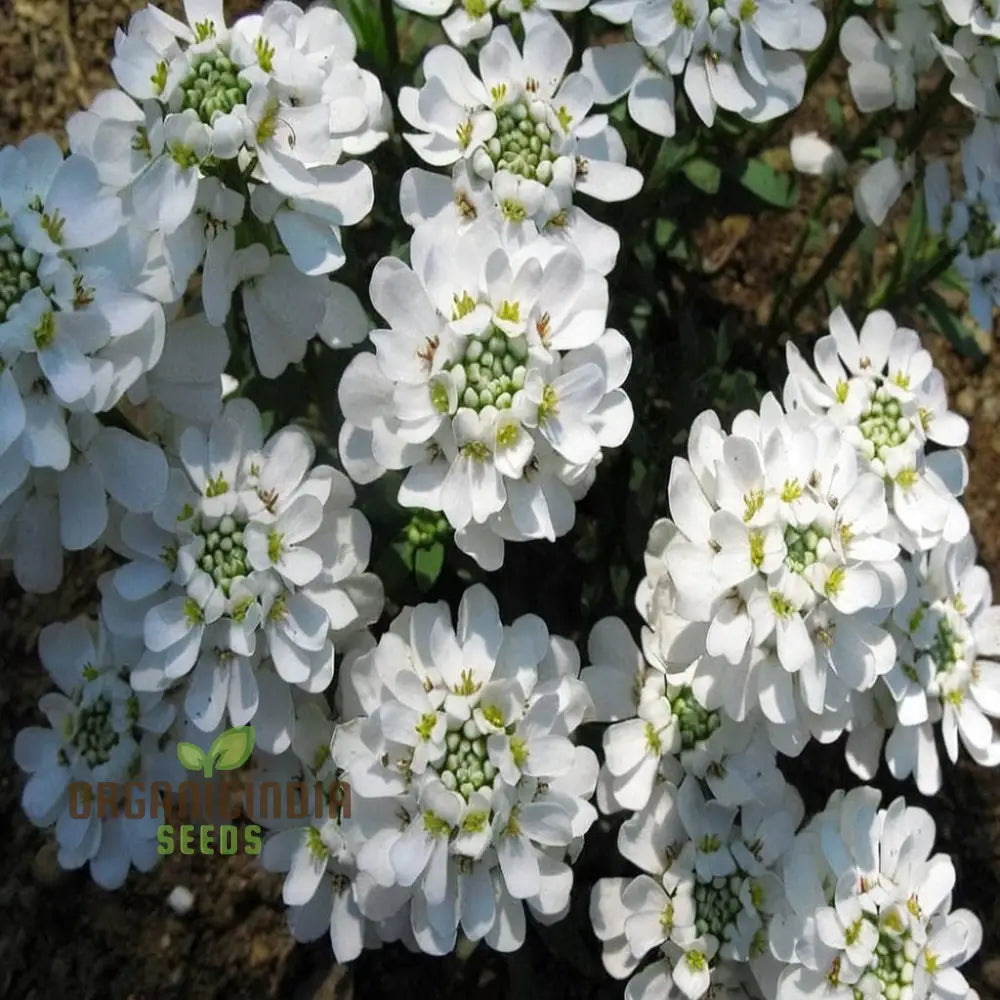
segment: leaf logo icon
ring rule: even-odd
[[[179,742],[177,746],[177,755],[180,762],[185,769],[193,771],[201,770],[205,778],[211,777],[214,770],[233,770],[242,766],[251,756],[254,745],[254,731],[252,726],[243,726],[229,729],[220,734],[212,743],[207,753],[195,744],[188,742]]]

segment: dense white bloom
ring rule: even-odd
[[[602,945],[605,968],[616,978],[629,977],[646,954],[653,951],[657,960],[631,979],[625,993],[627,1000],[658,1000],[663,997],[760,996],[744,964],[766,951],[768,922],[783,900],[783,888],[774,868],[792,842],[804,812],[795,789],[781,783],[776,798],[765,803],[748,802],[739,810],[705,798],[696,778],[687,776],[679,788],[669,781],[658,784],[647,806],[622,824],[618,839],[619,852],[645,872],[634,879],[601,879],[593,886],[590,917]]]
[[[597,221],[579,206],[571,204],[568,193],[561,201],[553,191],[550,207],[553,213],[540,228],[533,217],[505,216],[500,209],[500,200],[508,183],[500,183],[496,187],[476,174],[468,160],[459,160],[452,169],[451,177],[419,168],[409,169],[403,177],[400,190],[400,208],[405,221],[415,229],[428,221],[440,225],[441,239],[449,239],[480,221],[494,226],[504,244],[512,249],[530,245],[540,239],[558,246],[570,245],[580,253],[589,268],[606,276],[614,267],[620,246],[620,237],[613,227]],[[513,181],[515,191],[527,181]]]
[[[287,426],[264,442],[260,415],[249,400],[233,400],[206,431],[191,426],[180,438],[180,462],[172,467],[167,494],[151,515],[125,514],[120,527],[120,546],[130,562],[102,578],[103,610],[112,631],[142,640],[146,648],[131,677],[137,690],[162,690],[191,672],[184,705],[187,714],[202,730],[213,730],[227,713],[234,726],[254,721],[259,746],[273,753],[287,748],[293,726],[290,684],[315,693],[329,686],[334,672],[334,643],[376,620],[382,608],[382,588],[377,578],[366,572],[371,530],[363,516],[351,507],[355,495],[346,477],[329,466],[312,466],[315,448],[303,429]]]
[[[597,812],[589,803],[599,768],[592,750],[574,745],[570,737],[591,707],[586,688],[577,678],[579,659],[570,643],[549,635],[541,619],[529,614],[504,627],[491,592],[479,584],[464,593],[454,627],[444,603],[405,608],[373,650],[354,658],[342,673],[340,692],[347,722],[338,727],[331,751],[352,789],[352,808],[361,798],[391,803],[382,828],[370,835],[355,857],[358,868],[394,894],[359,898],[361,912],[374,918],[387,917],[386,899],[395,898],[397,911],[409,902],[410,930],[420,949],[440,955],[453,950],[459,925],[466,937],[503,951],[515,950],[524,941],[524,902],[543,923],[558,919],[567,911],[573,874],[565,859],[574,859]]]
[[[65,411],[98,413],[114,406],[124,392],[158,360],[163,344],[165,323],[161,306],[134,289],[145,260],[124,228],[120,199],[103,191],[93,165],[80,155],[64,159],[55,141],[45,136],[33,136],[20,146],[0,149],[0,409],[0,503],[24,483],[30,468],[65,471],[72,456]]]
[[[923,794],[934,795],[940,790],[941,774],[934,729],[939,722],[946,750],[953,763],[958,757],[959,739],[976,762],[990,767],[1000,762],[1000,744],[989,719],[1000,716],[1000,665],[985,657],[1000,655],[1000,609],[992,607],[988,572],[975,564],[975,545],[970,535],[957,544],[941,543],[907,563],[907,594],[892,614],[898,659],[881,681],[891,695],[890,705],[878,704],[872,720],[855,719],[848,745],[848,760],[863,778],[875,776],[885,730],[892,729],[884,751],[892,774],[900,780],[912,774]]]
[[[223,378],[230,354],[229,342],[224,329],[211,324],[202,313],[177,319],[169,323],[163,352],[157,364],[131,388],[127,397],[129,403],[142,407],[144,427],[150,430],[159,440],[173,442],[188,424],[209,424],[221,411],[223,396]]]
[[[14,745],[15,760],[30,776],[22,796],[23,809],[35,825],[54,828],[58,844],[58,864],[73,870],[89,863],[92,878],[107,889],[121,887],[131,866],[149,872],[158,861],[156,838],[157,818],[99,817],[96,806],[91,807],[86,818],[76,815],[81,806],[70,807],[70,783],[86,783],[96,801],[96,785],[101,782],[152,781],[162,778],[158,737],[170,728],[175,710],[156,693],[134,693],[128,684],[128,668],[121,649],[99,623],[81,620],[47,626],[39,637],[39,654],[43,665],[60,690],[43,695],[39,704],[48,721],[48,727],[29,727],[19,732]]]
[[[631,198],[642,185],[641,173],[625,165],[625,146],[604,115],[588,115],[593,102],[591,84],[581,73],[564,74],[572,52],[572,41],[554,18],[528,19],[522,55],[507,27],[496,28],[479,55],[479,76],[474,74],[463,57],[453,48],[441,46],[429,51],[422,66],[426,82],[420,89],[402,88],[399,99],[400,112],[419,132],[405,134],[408,141],[426,163],[443,168],[467,159],[474,174],[491,183],[500,217],[513,223],[531,219],[541,231],[571,205],[577,192],[608,202]]]
[[[610,0],[594,4],[593,11],[617,23],[631,22],[635,41],[588,50],[584,57],[585,73],[595,83],[595,100],[607,104],[629,93],[629,112],[638,125],[668,137],[675,131],[673,77],[683,74],[685,91],[696,113],[707,126],[713,125],[717,108],[737,113],[749,121],[762,122],[783,115],[801,103],[806,79],[805,65],[795,50],[810,51],[819,45],[825,33],[825,15],[808,0],[729,0],[723,5],[709,4],[706,0]]]
[[[207,284],[206,311],[213,322],[222,323],[228,310],[228,265],[234,252],[236,227],[251,214],[264,223],[274,222],[279,239],[299,269],[310,275],[326,274],[345,263],[339,229],[363,219],[373,204],[372,178],[368,166],[342,158],[367,153],[386,137],[388,103],[375,77],[355,64],[356,41],[341,13],[319,4],[306,11],[285,0],[274,0],[262,14],[241,18],[230,30],[223,21],[222,4],[189,2],[185,4],[188,25],[150,6],[132,16],[128,32],[118,31],[111,67],[122,90],[101,92],[89,110],[74,116],[68,125],[72,149],[93,159],[102,182],[123,194],[138,219],[161,240],[177,296],[183,293],[189,276],[204,260]]]
[[[329,753],[334,726],[326,701],[315,694],[297,697],[294,733],[289,751],[275,757],[258,754],[258,767],[247,779],[254,782],[277,781],[285,788],[302,782],[309,793],[307,819],[252,815],[273,832],[264,842],[260,860],[265,870],[286,872],[281,898],[288,907],[289,928],[297,941],[311,941],[328,934],[337,962],[346,962],[356,958],[363,948],[398,938],[391,925],[367,920],[358,906],[359,897],[386,895],[371,877],[359,871],[354,860],[368,837],[394,818],[392,800],[356,800],[338,784],[339,774]],[[327,807],[323,815],[316,818],[313,798],[317,784],[325,786]]]
[[[758,412],[746,411],[735,419],[731,436],[724,433],[712,411],[702,414],[691,428],[687,459],[674,459],[668,490],[671,519],[657,522],[652,529],[646,555],[647,577],[637,592],[637,606],[651,627],[643,642],[650,662],[659,662],[670,680],[690,685],[699,704],[741,721],[759,704],[773,744],[786,753],[798,753],[811,736],[830,742],[850,719],[851,691],[868,691],[893,662],[893,645],[881,622],[901,594],[905,579],[895,560],[899,547],[886,536],[889,515],[882,479],[861,469],[852,444],[831,420],[802,412],[786,414],[769,395]]]
[[[791,342],[786,349],[789,375],[783,392],[786,407],[824,415],[835,423],[858,452],[863,467],[885,479],[895,537],[910,551],[925,550],[942,539],[957,543],[969,533],[968,515],[956,498],[964,491],[968,465],[959,449],[968,437],[967,421],[949,410],[944,382],[915,331],[899,327],[888,313],[881,310],[868,315],[859,334],[839,306],[829,318],[830,333],[818,340],[814,352],[815,372]],[[948,450],[928,451],[928,444],[944,445]]]
[[[947,855],[930,855],[934,839],[934,822],[924,810],[907,806],[902,798],[879,810],[880,791],[866,787],[833,793],[824,812],[809,822],[781,863],[785,901],[769,926],[772,955],[787,965],[777,981],[776,1000],[797,1000],[907,997],[911,1000],[975,997],[957,968],[977,950],[981,941],[980,923],[968,910],[949,912],[955,871]]]
[[[491,570],[503,562],[503,540],[554,539],[571,529],[577,500],[588,489],[603,448],[621,445],[632,425],[632,407],[621,386],[631,365],[631,349],[618,331],[606,330],[607,284],[570,248],[554,248],[543,240],[513,251],[502,246],[495,229],[483,222],[444,242],[437,224],[420,226],[409,245],[412,269],[392,257],[379,262],[371,280],[371,301],[390,327],[370,334],[377,352],[355,356],[342,377],[338,395],[345,418],[339,450],[348,473],[359,482],[371,481],[388,469],[409,469],[399,493],[400,504],[442,511],[457,531],[457,544]]]
[[[443,17],[442,26],[453,45],[463,48],[488,36],[493,28],[492,12],[494,8],[503,16],[520,15],[529,23],[547,15],[551,12],[573,12],[583,10],[590,0],[396,0],[398,7],[431,17]]]
[[[595,721],[615,723],[604,732],[604,756],[597,792],[598,803],[603,812],[644,809],[657,783],[666,780],[679,784],[687,773],[704,780],[715,797],[727,807],[772,797],[785,785],[775,763],[775,753],[763,729],[755,725],[755,718],[738,723],[717,711],[705,711],[688,685],[669,684],[656,662],[649,668],[622,620],[610,617],[597,623],[589,636],[588,650],[591,663],[581,673],[595,705]]]
[[[161,502],[167,486],[168,466],[160,448],[119,428],[103,426],[94,415],[83,412],[70,415],[66,425],[71,458],[66,468],[60,471],[44,468],[32,470],[24,484],[0,505],[10,511],[7,518],[0,512],[0,543],[0,553],[10,556],[17,581],[27,591],[50,594],[62,580],[63,550],[78,551],[94,546],[104,535],[109,523],[109,497],[133,514],[149,513]]]

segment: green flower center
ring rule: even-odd
[[[736,930],[736,919],[743,907],[739,895],[743,880],[743,875],[735,874],[727,877],[720,876],[710,880],[697,880],[694,894],[696,917],[696,929],[699,935],[711,934],[721,942],[729,940]]]
[[[545,106],[537,102],[532,108],[523,100],[511,104],[497,108],[498,123],[496,135],[487,143],[486,148],[497,170],[506,170],[528,179],[536,180],[546,185],[550,183],[553,175],[552,164],[557,158],[551,147],[552,131],[546,123]],[[563,127],[569,127],[568,119]]]
[[[896,1000],[903,995],[903,988],[912,985],[914,979],[915,963],[919,950],[908,934],[894,934],[880,929],[878,944],[867,969],[853,989],[856,1000],[875,998],[879,1000]],[[861,932],[858,926],[855,937]]]
[[[671,708],[679,724],[682,740],[682,750],[691,749],[696,743],[706,740],[721,724],[721,718],[718,712],[706,710],[695,699],[690,688],[684,688],[670,700]]]
[[[76,729],[72,739],[72,744],[79,752],[84,761],[91,767],[98,766],[107,762],[113,750],[119,742],[119,735],[112,727],[110,718],[111,706],[107,698],[99,697],[90,707],[81,707],[78,712],[76,722]]]
[[[863,437],[874,446],[875,457],[884,460],[887,448],[901,446],[910,436],[913,429],[912,422],[903,415],[898,401],[884,388],[879,388],[873,392],[868,405],[862,413],[858,425]]]
[[[240,522],[227,514],[212,528],[203,523],[196,531],[204,540],[205,546],[199,561],[200,568],[210,575],[228,598],[232,584],[238,579],[247,576],[250,571],[244,537],[245,522]]]
[[[488,759],[485,737],[480,733],[474,721],[470,719],[461,728],[448,731],[446,735],[447,756],[435,768],[446,788],[458,792],[468,801],[474,792],[486,786],[491,787],[497,773],[496,769]]]
[[[938,625],[929,653],[934,662],[937,673],[949,672],[963,659],[965,652],[965,645],[961,637],[947,618],[942,617]]]
[[[250,88],[250,83],[239,75],[239,68],[219,49],[213,54],[208,54],[198,57],[192,64],[191,70],[180,86],[181,101],[180,110],[193,109],[206,124],[210,124],[215,112],[227,113],[246,102],[246,95]]]
[[[525,362],[528,355],[528,346],[524,337],[511,338],[495,327],[491,327],[477,338],[469,338],[463,358],[444,367],[458,379],[459,405],[478,411],[487,406],[503,409],[510,408],[514,393],[523,388],[526,374]]]
[[[814,524],[801,530],[793,525],[787,525],[784,534],[784,539],[787,551],[785,563],[788,568],[795,572],[802,573],[809,566],[817,561],[817,550],[820,540],[827,537],[823,531]]]
[[[10,310],[19,304],[22,298],[38,285],[37,271],[41,258],[36,251],[23,248],[16,242],[8,228],[9,220],[0,208],[0,322],[5,321]]]

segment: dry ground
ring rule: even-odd
[[[131,877],[125,890],[111,895],[94,886],[85,875],[60,872],[51,847],[22,816],[18,803],[22,779],[10,756],[14,734],[35,719],[35,703],[47,684],[32,651],[39,625],[92,608],[93,557],[77,561],[67,572],[68,584],[58,596],[39,599],[21,594],[11,580],[0,576],[0,844],[0,996],[29,1000],[151,1000],[155,998],[359,998],[363,1000],[419,994],[427,998],[460,996],[474,990],[479,996],[620,997],[621,987],[575,984],[572,968],[525,969],[523,960],[432,961],[395,952],[367,956],[350,971],[332,965],[327,942],[296,948],[285,931],[278,879],[259,872],[248,860],[173,856],[151,877]],[[113,31],[138,4],[115,0],[0,0],[0,143],[15,141],[38,129],[59,134],[66,116],[110,83],[107,62]],[[944,794],[928,805],[939,823],[939,847],[954,854],[959,874],[957,898],[982,916],[986,940],[972,977],[984,1000],[1000,997],[1000,772],[984,772],[965,760],[949,772]],[[969,509],[982,554],[1000,594],[1000,352],[997,347],[987,363],[974,368],[936,340],[932,349],[948,376],[956,406],[971,420]],[[751,241],[724,246],[717,260],[725,262],[719,287],[733,304],[752,312],[771,281],[769,268],[787,266],[781,255],[790,238],[789,217],[775,215],[756,222]],[[183,920],[166,908],[166,896],[179,883],[195,892],[195,910]],[[709,223],[700,238],[711,247],[731,240],[726,230]],[[227,3],[230,14],[257,4],[241,0]],[[597,943],[587,941],[580,959],[592,961]]]

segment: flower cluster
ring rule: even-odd
[[[1000,654],[1000,608],[992,607],[989,578],[985,568],[975,565],[976,550],[970,535],[957,544],[942,543],[907,564],[907,594],[894,611],[890,628],[898,652],[892,669],[878,682],[872,702],[862,706],[852,722],[847,747],[848,760],[855,772],[869,780],[876,773],[886,731],[891,731],[885,743],[885,757],[893,776],[902,779],[912,774],[920,790],[929,796],[938,793],[942,782],[934,728],[939,723],[949,760],[957,761],[960,740],[972,758],[982,765],[995,766],[1000,760],[1000,743],[989,719],[1000,716],[1000,665],[985,657]]]
[[[621,445],[632,427],[632,407],[621,386],[631,366],[631,349],[622,334],[606,329],[607,285],[571,247],[556,249],[537,239],[516,250],[505,245],[494,228],[482,221],[444,244],[438,227],[430,223],[417,228],[410,245],[411,267],[391,257],[379,262],[372,277],[370,297],[389,327],[370,334],[377,352],[357,354],[345,371],[338,393],[345,420],[340,437],[340,453],[349,474],[358,482],[369,482],[390,469],[409,470],[398,492],[400,504],[443,512],[456,531],[456,543],[487,569],[502,565],[505,540],[554,539],[573,527],[576,500],[588,490],[604,448]]]
[[[93,799],[97,798],[96,785],[101,782],[156,781],[165,775],[160,739],[172,726],[176,709],[158,693],[135,693],[128,684],[128,646],[119,647],[100,623],[79,620],[45,627],[39,637],[39,654],[43,665],[59,690],[44,695],[39,703],[49,726],[23,728],[15,740],[14,754],[17,765],[30,774],[21,801],[26,814],[35,825],[55,828],[59,865],[70,870],[89,864],[94,881],[108,889],[121,887],[131,866],[149,872],[159,859],[156,848],[157,819],[150,812],[142,818],[100,817],[94,809],[84,818],[70,803],[70,783],[89,785]]]
[[[447,603],[390,603],[395,618],[373,635],[387,600],[369,566],[373,533],[354,491],[385,477],[400,507],[416,511],[392,548],[441,566],[447,535],[487,573],[503,567],[506,543],[565,537],[606,456],[631,434],[633,343],[608,323],[613,290],[622,295],[616,315],[642,346],[654,299],[678,322],[672,294],[656,285],[663,218],[644,217],[664,187],[633,203],[618,228],[657,226],[619,262],[620,232],[582,206],[633,200],[649,174],[687,172],[707,153],[702,124],[729,133],[788,113],[839,47],[861,113],[930,112],[948,91],[973,114],[957,197],[944,164],[924,165],[913,139],[921,118],[888,136],[866,126],[850,153],[872,161],[851,190],[857,213],[841,234],[881,224],[907,184],[924,171],[923,200],[876,303],[915,302],[899,282],[929,283],[953,265],[984,328],[1000,300],[1000,14],[975,0],[909,0],[831,24],[813,0],[396,0],[400,8],[440,19],[450,42],[423,53],[417,83],[397,91],[404,131],[379,163],[379,191],[403,147],[424,161],[400,178],[398,214],[413,232],[390,240],[367,156],[390,137],[395,112],[353,34],[368,35],[366,6],[275,1],[227,26],[221,0],[183,0],[183,20],[148,5],[116,34],[111,69],[118,84],[68,121],[69,156],[44,135],[0,150],[0,550],[25,590],[55,590],[66,552],[103,547],[99,616],[46,627],[39,657],[57,687],[39,702],[47,723],[18,733],[14,760],[28,775],[21,804],[32,823],[55,833],[59,862],[113,888],[156,863],[157,809],[192,767],[208,782],[237,726],[252,779],[316,789],[327,814],[273,816],[247,800],[248,817],[269,828],[261,863],[281,874],[290,930],[299,941],[328,936],[338,963],[388,942],[443,956],[464,940],[509,953],[525,943],[528,919],[551,924],[570,913],[575,864],[601,810],[635,873],[590,883],[590,915],[606,968],[632,1000],[953,1000],[974,995],[958,968],[982,943],[979,921],[950,904],[956,876],[926,813],[865,787],[837,793],[811,818],[777,761],[846,734],[847,764],[866,782],[881,766],[930,795],[942,786],[937,727],[948,758],[1000,764],[1000,618],[963,509],[968,431],[917,333],[876,308],[857,330],[839,307],[808,358],[789,338],[785,387],[724,424],[712,409],[695,418],[666,484],[670,515],[652,524],[635,605],[644,623],[638,643],[621,618],[601,618],[589,633],[587,663],[535,613],[504,624],[491,589],[450,565],[465,587],[454,620]],[[848,157],[813,133],[792,140],[792,163],[824,178],[827,197],[851,181]],[[150,797],[146,816],[73,808],[74,794],[143,780]],[[725,174],[763,198],[772,167],[754,152],[767,131],[749,132]],[[644,136],[643,171],[627,164],[624,115],[668,142]],[[402,61],[392,4],[381,4],[385,63]],[[607,43],[574,53],[594,15],[616,26]],[[837,264],[829,257],[790,301],[790,319]],[[655,286],[649,295],[611,277],[638,263]],[[349,286],[373,264],[368,291],[379,329]],[[332,348],[366,346],[328,369],[313,337]],[[920,93],[939,56],[947,71],[934,97]]]
[[[139,11],[117,37],[111,67],[122,90],[102,92],[89,109],[74,116],[68,126],[72,149],[91,160],[103,185],[122,195],[138,226],[146,230],[161,296],[168,301],[183,296],[195,271],[201,270],[202,297],[209,320],[218,326],[226,320],[233,291],[241,285],[256,357],[264,373],[273,376],[303,355],[294,345],[260,344],[264,325],[298,299],[305,339],[324,330],[324,301],[330,285],[323,276],[345,264],[340,228],[359,222],[371,209],[374,197],[371,173],[366,164],[344,158],[368,153],[387,137],[388,103],[376,77],[354,64],[356,41],[344,18],[329,6],[317,5],[306,11],[284,0],[269,4],[263,14],[241,18],[231,29],[225,25],[221,0],[186,0],[187,24],[151,6]],[[268,297],[277,310],[265,317]]]
[[[587,801],[593,793],[599,767],[594,753],[569,738],[592,707],[586,688],[578,678],[579,658],[570,643],[549,635],[541,619],[529,614],[504,627],[494,597],[478,584],[464,593],[454,627],[445,604],[426,604],[403,610],[372,650],[353,658],[339,685],[345,720],[334,735],[332,756],[352,788],[352,803],[365,802],[367,822],[381,815],[379,828],[369,829],[355,860],[372,890],[356,896],[361,913],[374,920],[389,921],[408,911],[408,936],[426,953],[443,954],[453,950],[459,926],[466,937],[505,952],[519,948],[525,935],[524,904],[543,923],[559,919],[568,910],[573,861],[597,813]]]
[[[95,544],[105,529],[107,493],[130,510],[149,510],[165,472],[154,450],[128,435],[103,432],[92,415],[110,410],[142,374],[154,367],[163,349],[165,325],[162,307],[136,287],[146,258],[132,239],[120,199],[102,188],[93,163],[78,155],[65,159],[53,139],[36,135],[17,147],[0,148],[0,551],[13,557],[19,582],[27,589],[51,592],[61,580],[62,549],[80,550]],[[147,473],[142,481],[130,481],[129,458]],[[72,504],[59,500],[73,495]]]
[[[770,945],[774,956],[785,965],[778,975],[773,994],[776,1000],[803,1000],[820,996],[848,1000],[858,996],[877,998],[904,997],[916,999],[975,996],[958,969],[979,946],[983,935],[978,919],[967,910],[951,911],[950,902],[956,871],[947,855],[930,855],[935,835],[933,819],[922,809],[907,806],[901,797],[880,810],[880,792],[864,787],[832,795],[825,810],[805,825],[781,863],[785,897],[770,926]]]
[[[418,132],[405,134],[407,140],[425,162],[437,167],[452,167],[452,181],[427,171],[413,169],[404,177],[401,198],[404,217],[412,224],[442,216],[449,232],[481,218],[522,244],[535,239],[578,247],[590,266],[605,274],[612,268],[620,240],[612,228],[594,220],[575,203],[577,193],[612,203],[632,198],[642,186],[642,173],[627,165],[624,143],[604,115],[589,114],[594,100],[592,85],[582,73],[564,73],[572,53],[572,41],[553,17],[527,18],[522,54],[506,26],[495,29],[480,54],[478,77],[457,50],[441,45],[427,54],[422,68],[427,82],[420,88],[403,88],[399,97],[400,112]]]
[[[276,753],[288,747],[294,717],[289,684],[314,693],[326,690],[334,677],[334,640],[348,639],[380,616],[383,598],[380,580],[365,571],[371,537],[367,520],[351,506],[355,494],[345,476],[329,466],[313,466],[314,447],[306,432],[290,425],[264,440],[259,412],[248,400],[232,400],[206,432],[190,426],[181,437],[179,462],[172,466],[167,493],[152,514],[123,516],[116,545],[129,561],[102,578],[103,612],[110,631],[127,639],[141,641],[145,649],[130,677],[137,691],[163,691],[191,672],[183,705],[188,716],[202,731],[213,731],[227,714],[232,726],[254,721],[259,746]]]
[[[676,995],[696,1000],[732,984],[753,983],[746,964],[766,953],[769,922],[784,900],[784,890],[775,866],[790,846],[804,809],[796,791],[783,783],[774,801],[754,801],[735,809],[703,795],[696,777],[688,774],[679,788],[667,780],[659,785],[647,805],[622,824],[618,840],[619,851],[645,873],[631,879],[602,879],[592,889],[591,916],[597,936],[602,942],[605,968],[619,979],[631,975],[650,951],[657,959],[632,978],[625,993],[629,1000],[643,1000]]]
[[[593,82],[596,102],[609,104],[628,94],[628,111],[635,123],[657,135],[672,137],[676,130],[674,77],[683,75],[683,87],[692,108],[705,125],[712,126],[719,110],[734,112],[751,122],[764,122],[789,112],[801,102],[806,82],[806,68],[798,51],[812,51],[822,42],[826,26],[824,14],[809,0],[724,0],[598,0],[592,9],[614,24],[630,25],[632,40],[587,50],[583,55],[585,75]]]

